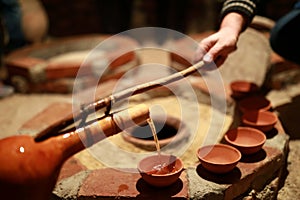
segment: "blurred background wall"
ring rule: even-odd
[[[64,36],[91,33],[108,33],[113,34],[133,28],[147,26],[155,26],[169,28],[185,33],[202,32],[200,31],[211,30],[217,28],[219,14],[222,3],[221,0],[131,0],[66,0],[62,1],[58,0],[40,0],[46,11],[49,19],[49,34],[53,36]],[[262,0],[257,14],[276,20],[289,11],[292,7],[296,0]]]

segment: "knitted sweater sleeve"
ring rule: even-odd
[[[256,11],[258,0],[225,0],[221,11],[221,21],[228,13],[232,12],[236,12],[244,16],[246,20],[245,26],[243,28],[245,29],[251,22],[253,18],[256,13]]]

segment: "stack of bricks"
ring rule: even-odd
[[[108,39],[109,35],[101,35],[85,35],[55,39],[46,43],[31,45],[21,49],[15,50],[5,57],[4,64],[7,70],[8,78],[8,82],[15,87],[16,91],[23,93],[38,92],[65,93],[71,93],[75,90],[95,86],[100,82],[105,80],[118,78],[129,69],[138,65],[139,61],[134,51],[132,51],[137,45],[136,41],[129,38],[121,37],[114,37],[111,42],[109,47],[105,47],[101,46],[101,42]],[[97,58],[92,58],[88,56],[93,53],[96,47]],[[101,74],[97,74],[103,67],[105,71]],[[59,61],[55,61],[55,57],[57,56]],[[59,56],[63,57],[65,55],[64,61]],[[104,75],[108,70],[109,72]]]

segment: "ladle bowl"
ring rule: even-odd
[[[138,164],[137,168],[141,175],[142,179],[150,185],[152,186],[159,187],[164,187],[169,186],[176,182],[179,178],[183,170],[184,165],[181,159],[173,155],[156,154],[158,155],[154,155],[143,158]]]

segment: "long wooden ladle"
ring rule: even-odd
[[[149,90],[169,84],[180,80],[188,76],[197,72],[201,68],[207,64],[201,61],[183,70],[168,76],[152,81],[135,86],[129,88],[119,92],[110,95],[106,97],[91,103],[82,106],[80,110],[76,111],[68,116],[63,120],[58,122],[58,123],[53,125],[52,127],[48,129],[36,136],[36,140],[42,140],[50,135],[50,137],[53,133],[57,133],[60,130],[70,125],[75,122],[86,118],[90,114],[101,109],[105,108],[107,109],[106,114],[108,114],[112,105],[113,104],[134,95],[142,93]]]

